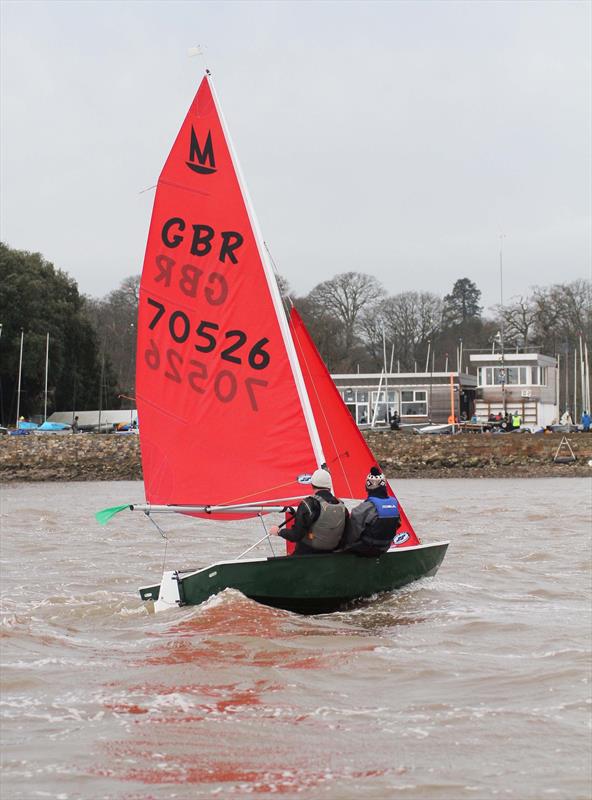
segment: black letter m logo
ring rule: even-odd
[[[211,174],[216,172],[214,154],[211,136],[211,132],[209,130],[203,151],[200,146],[196,135],[192,125],[191,132],[191,137],[189,159],[186,164],[189,168],[198,173],[205,174]],[[210,166],[205,166],[207,161]]]

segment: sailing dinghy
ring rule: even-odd
[[[224,520],[260,516],[293,508],[311,491],[308,485],[312,471],[325,464],[331,474],[335,496],[351,500],[362,495],[366,476],[375,459],[340,396],[312,340],[295,308],[287,315],[210,76],[206,72],[158,180],[141,281],[138,320],[136,392],[146,504],[119,506],[96,515],[103,522],[125,507],[148,514],[179,513],[214,519],[224,536]],[[222,561],[203,568],[184,568],[165,572],[160,583],[141,588],[140,595],[158,610],[178,605],[197,604],[230,587],[261,603],[303,613],[331,612],[357,599],[393,590],[438,570],[449,542],[421,544],[402,509],[402,526],[389,553],[374,559],[341,552]]]

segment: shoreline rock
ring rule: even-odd
[[[391,478],[507,478],[530,477],[592,477],[592,434],[577,433],[567,436],[578,461],[570,464],[554,464],[552,460],[564,434],[465,434],[454,436],[424,436],[388,431],[366,431],[365,436],[381,467]],[[0,482],[142,480],[139,436],[127,434],[31,434],[27,436],[4,436],[0,438]]]

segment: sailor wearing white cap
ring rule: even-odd
[[[281,530],[277,525],[270,529],[270,534],[279,535],[289,541],[297,543],[293,555],[311,555],[316,553],[333,551],[339,546],[345,529],[348,513],[343,503],[332,494],[332,485],[330,473],[325,468],[319,468],[311,475],[311,486],[316,491],[314,495],[304,498],[298,506],[293,527]]]

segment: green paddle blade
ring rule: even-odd
[[[113,516],[122,511],[130,508],[130,504],[126,504],[104,509],[96,513],[95,517],[98,523],[102,525],[106,525],[107,523]]]

